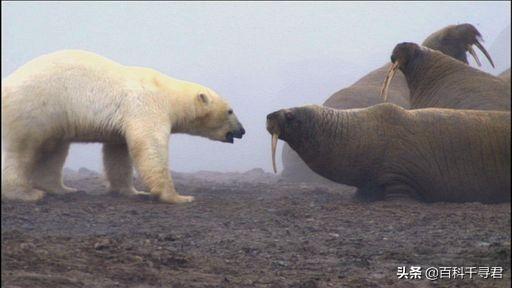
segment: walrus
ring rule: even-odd
[[[494,65],[493,60],[481,42],[482,40],[482,35],[474,26],[468,23],[453,25],[447,26],[429,35],[424,41],[422,45],[441,52],[463,63],[468,64],[468,53],[473,57],[479,66],[481,63],[473,48],[473,46],[481,50],[491,64]],[[372,71],[351,85],[338,91],[325,100],[323,105],[332,108],[341,109],[362,108],[372,106],[384,102],[380,94],[382,82],[392,64],[388,63]],[[293,181],[298,181],[325,182],[325,179],[312,172],[294,151],[287,145],[283,145],[282,156],[283,169],[281,173],[281,177]],[[405,108],[410,108],[409,90],[405,76],[398,70],[390,83],[387,93],[387,102],[393,103]]]
[[[398,68],[405,76],[410,92],[410,103],[412,109],[431,107],[443,108],[511,111],[511,89],[510,82],[464,64],[438,51],[409,42],[397,44],[392,53],[391,58],[392,65],[382,84],[381,95],[386,102],[387,98],[387,91],[391,80]]]
[[[278,138],[285,141],[298,153],[303,161],[315,172],[332,181],[357,187],[357,197],[368,200],[383,199],[387,194],[406,193],[427,202],[443,201],[452,202],[478,201],[484,203],[493,203],[510,201],[511,177],[511,147],[511,113],[503,111],[480,111],[431,108],[427,109],[407,110],[390,103],[384,103],[367,108],[340,110],[314,105],[285,109],[268,114],[267,119],[267,130],[272,136],[272,159],[275,167],[275,149]]]
[[[473,57],[478,66],[482,65],[473,47],[474,45],[484,54],[494,68],[494,63],[490,55],[481,42],[482,40],[482,35],[474,26],[468,23],[453,25],[447,26],[431,34],[423,41],[422,46],[438,51],[465,64],[468,64],[467,52]],[[339,109],[360,108],[372,106],[383,102],[380,96],[380,91],[382,80],[393,63],[386,63],[385,65],[369,73],[350,86],[342,89],[331,96],[322,104],[325,106]],[[405,77],[402,73],[397,72],[388,87],[388,102],[393,103],[405,108],[410,107],[409,98],[409,91]]]
[[[510,84],[511,80],[511,69],[509,68],[507,69],[498,75],[498,77],[499,77]]]
[[[473,47],[474,44],[486,57],[493,68],[495,67],[494,63],[489,53],[482,44],[483,38],[480,32],[472,25],[468,23],[456,25],[450,25],[442,29],[431,34],[423,41],[422,46],[438,51],[462,62],[468,64],[467,53],[469,53],[474,59],[478,66],[482,65]]]

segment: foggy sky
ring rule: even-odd
[[[24,3],[2,2],[2,79],[28,61],[43,54],[63,49],[82,49],[94,52],[126,65],[147,66],[173,77],[199,83],[211,87],[230,102],[247,131],[247,135],[233,145],[185,135],[172,135],[170,143],[171,169],[177,171],[215,170],[220,171],[244,171],[258,166],[270,172],[270,137],[265,129],[265,115],[278,109],[314,103],[320,104],[336,91],[351,84],[364,75],[388,61],[392,49],[397,43],[407,41],[420,43],[432,32],[450,24],[471,23],[481,31],[487,48],[505,27],[510,24],[510,2],[435,2],[379,3],[321,2],[265,3],[233,2],[222,3],[116,2],[71,3],[67,2]],[[75,169],[82,167],[102,171],[100,144],[74,144],[65,166]],[[497,75],[506,65],[498,64],[498,69],[489,71]]]

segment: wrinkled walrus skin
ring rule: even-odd
[[[340,90],[329,97],[323,104],[325,106],[338,109],[348,109],[369,107],[384,102],[380,95],[380,90],[387,71],[391,68],[391,63],[388,63],[375,70],[372,71],[351,85]],[[471,24],[465,23],[464,24],[452,25],[447,26],[429,35],[424,41],[422,45],[441,52],[466,64],[468,63],[467,54],[469,48],[473,45],[481,45],[478,40],[482,37],[479,31]],[[323,182],[327,180],[314,173],[306,165],[292,149],[287,145],[283,145],[282,156],[283,169],[280,176],[290,181],[311,182]],[[405,108],[410,108],[409,94],[409,90],[405,76],[398,70],[389,86],[388,97],[388,102],[398,105]]]
[[[442,108],[511,111],[511,85],[505,79],[489,74],[462,63],[440,52],[412,43],[405,42],[397,45],[392,52],[391,59],[393,65],[397,65],[405,76],[410,92],[410,101],[412,109],[432,107]]]
[[[427,202],[443,201],[452,202],[478,201],[484,203],[493,203],[510,201],[511,177],[511,147],[511,116],[510,112],[440,109],[434,108],[428,109],[406,110],[396,105],[387,103],[360,109],[338,110],[315,105],[281,110],[267,115],[267,130],[272,134],[276,133],[294,149],[313,171],[333,181],[357,187],[357,196],[371,200],[383,199],[386,194],[407,193]]]
[[[498,75],[498,77],[499,77],[505,81],[510,85],[511,81],[511,69],[509,68],[507,69]]]

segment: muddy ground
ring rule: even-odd
[[[202,173],[190,174],[174,173],[177,190],[183,194],[196,196],[196,202],[184,205],[168,205],[146,198],[127,198],[107,193],[101,176],[81,168],[80,172],[67,171],[65,181],[69,186],[80,188],[80,192],[63,196],[50,195],[37,204],[2,201],[2,287],[510,287],[511,260],[510,204],[486,205],[477,203],[455,204],[442,203],[426,204],[402,196],[372,203],[362,203],[352,199],[353,188],[315,184],[286,183],[260,170],[237,174]],[[483,279],[477,275],[461,280],[404,280],[397,277],[397,266],[448,267],[504,267],[503,279]]]

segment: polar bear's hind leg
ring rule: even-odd
[[[150,193],[136,190],[133,185],[133,168],[132,161],[129,154],[128,149],[126,144],[121,144],[103,143],[103,161],[105,173],[110,185],[110,192],[114,192],[126,195],[150,195]]]

